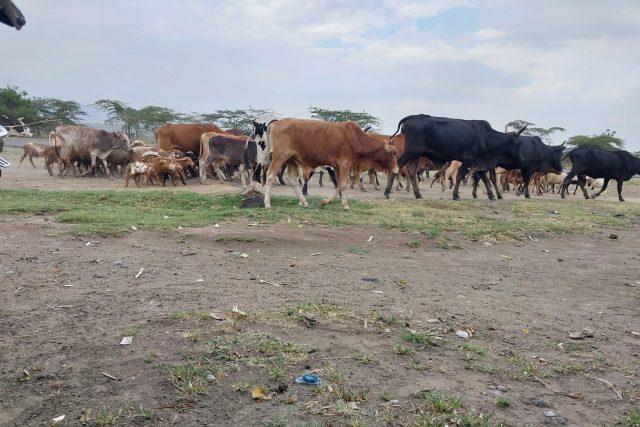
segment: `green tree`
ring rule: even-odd
[[[107,113],[106,123],[112,125],[120,126],[123,132],[127,133],[131,139],[138,139],[164,123],[178,120],[179,115],[169,108],[154,106],[148,106],[138,110],[118,100],[103,99],[95,102],[93,105]]]
[[[35,98],[34,102],[39,112],[39,118],[42,120],[49,120],[56,121],[63,124],[76,124],[82,121],[82,116],[86,116],[87,114],[82,108],[81,104],[75,101],[70,100],[66,101],[54,98]]]
[[[29,123],[37,121],[39,118],[39,112],[37,107],[33,100],[28,97],[28,93],[15,86],[7,86],[4,88],[0,89],[0,117],[9,124],[16,124],[18,118],[23,118],[24,123]]]
[[[526,136],[537,136],[541,138],[544,142],[550,145],[553,140],[552,135],[557,132],[564,132],[567,130],[558,126],[547,128],[537,127],[534,123],[523,120],[518,119],[513,121],[508,122],[505,126],[505,132],[513,131],[521,129],[526,126],[528,126],[522,134]]]
[[[172,109],[156,106],[148,106],[138,110],[138,115],[137,113],[140,128],[146,133],[150,133],[164,123],[175,121],[177,120],[177,114]]]
[[[381,120],[377,117],[370,115],[364,111],[360,112],[355,112],[348,110],[330,110],[317,107],[310,107],[309,109],[312,118],[328,121],[339,122],[351,121],[357,123],[362,129],[369,127],[373,128],[373,130],[381,125]]]
[[[608,129],[600,134],[595,134],[591,136],[581,135],[575,135],[567,140],[567,144],[574,146],[589,146],[604,150],[609,150],[622,149],[624,146],[624,140],[615,136],[616,132],[609,129]]]
[[[239,129],[246,132],[252,132],[253,121],[256,117],[268,114],[274,114],[273,110],[259,109],[251,107],[245,110],[240,109],[232,110],[218,110],[212,113],[205,114],[201,114],[198,119],[199,122],[208,123],[214,123],[224,129]]]

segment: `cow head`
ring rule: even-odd
[[[398,150],[394,143],[385,140],[384,147],[384,155],[382,159],[381,164],[384,168],[393,172],[394,173],[398,173],[397,156]]]
[[[131,151],[131,145],[130,140],[127,134],[122,132],[113,132],[114,137],[117,142],[117,148],[127,151]]]
[[[269,155],[268,150],[268,125],[277,120],[275,116],[269,114],[255,118],[253,122],[253,131],[249,138],[255,141],[257,145],[257,163],[263,165],[267,164]]]

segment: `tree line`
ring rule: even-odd
[[[101,99],[90,105],[106,113],[106,124],[118,127],[134,139],[139,139],[150,134],[158,127],[166,122],[181,123],[214,123],[224,129],[232,128],[250,132],[254,118],[266,114],[275,114],[274,110],[254,108],[230,110],[230,109],[217,110],[211,113],[192,113],[188,114],[177,112],[170,108],[150,105],[139,109],[134,108],[119,100]],[[27,92],[14,86],[0,87],[0,123],[6,125],[17,124],[17,119],[21,117],[26,124],[35,123],[30,126],[33,132],[40,136],[45,136],[59,124],[81,124],[83,119],[87,114],[79,103],[75,101],[52,98],[29,97]],[[312,106],[308,108],[311,118],[337,122],[344,121],[353,121],[364,129],[378,130],[382,123],[381,119],[363,111],[335,110]],[[607,150],[620,149],[624,148],[624,140],[617,136],[614,130],[607,129],[600,134],[571,136],[565,142],[572,147],[585,145]],[[523,135],[538,136],[549,145],[555,133],[567,131],[558,125],[547,128],[536,126],[534,123],[519,119],[508,122],[505,126],[505,132],[528,126]]]

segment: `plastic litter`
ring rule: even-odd
[[[316,385],[321,383],[322,382],[318,375],[310,373],[308,373],[303,375],[296,378],[295,382],[299,384],[303,384]]]

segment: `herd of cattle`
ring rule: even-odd
[[[116,171],[125,178],[125,188],[132,178],[138,187],[143,178],[145,186],[156,181],[164,186],[169,177],[174,185],[190,176],[204,183],[208,175],[215,176],[223,183],[237,169],[244,187],[248,181],[255,180],[263,183],[265,207],[270,208],[271,185],[277,177],[281,183],[284,172],[303,206],[309,207],[305,197],[307,182],[316,169],[328,171],[336,187],[335,191],[320,204],[328,204],[340,195],[343,209],[349,209],[346,189],[350,175],[363,191],[361,174],[367,171],[375,187],[377,181],[376,172],[387,172],[388,178],[384,194],[388,198],[398,173],[407,178],[407,192],[412,187],[416,198],[421,198],[418,183],[420,172],[426,169],[436,169],[444,191],[446,181],[451,181],[454,199],[459,199],[459,185],[468,175],[472,176],[474,198],[479,181],[483,181],[488,198],[494,199],[493,188],[498,198],[512,185],[528,199],[530,187],[540,194],[544,191],[555,191],[556,184],[563,199],[570,184],[574,183],[582,189],[585,198],[594,198],[605,192],[611,179],[616,180],[619,200],[624,201],[621,194],[623,182],[640,173],[640,160],[624,150],[605,151],[587,147],[578,147],[566,153],[564,145],[550,146],[543,143],[539,137],[522,135],[525,129],[507,133],[494,130],[487,121],[444,118],[420,114],[402,118],[394,135],[389,136],[363,130],[353,122],[334,122],[266,116],[255,119],[251,136],[234,129],[225,131],[213,124],[164,124],[155,131],[156,147],[148,147],[141,141],[131,142],[126,134],[72,125],[59,126],[49,134],[50,146],[26,143],[20,164],[27,156],[34,167],[32,157],[44,156],[48,174],[53,175],[52,164],[58,163],[58,176],[63,177],[70,171],[87,176],[102,170],[112,179]],[[571,159],[572,167],[569,173],[563,173],[561,161],[567,157]],[[585,186],[601,189],[590,197]]]

